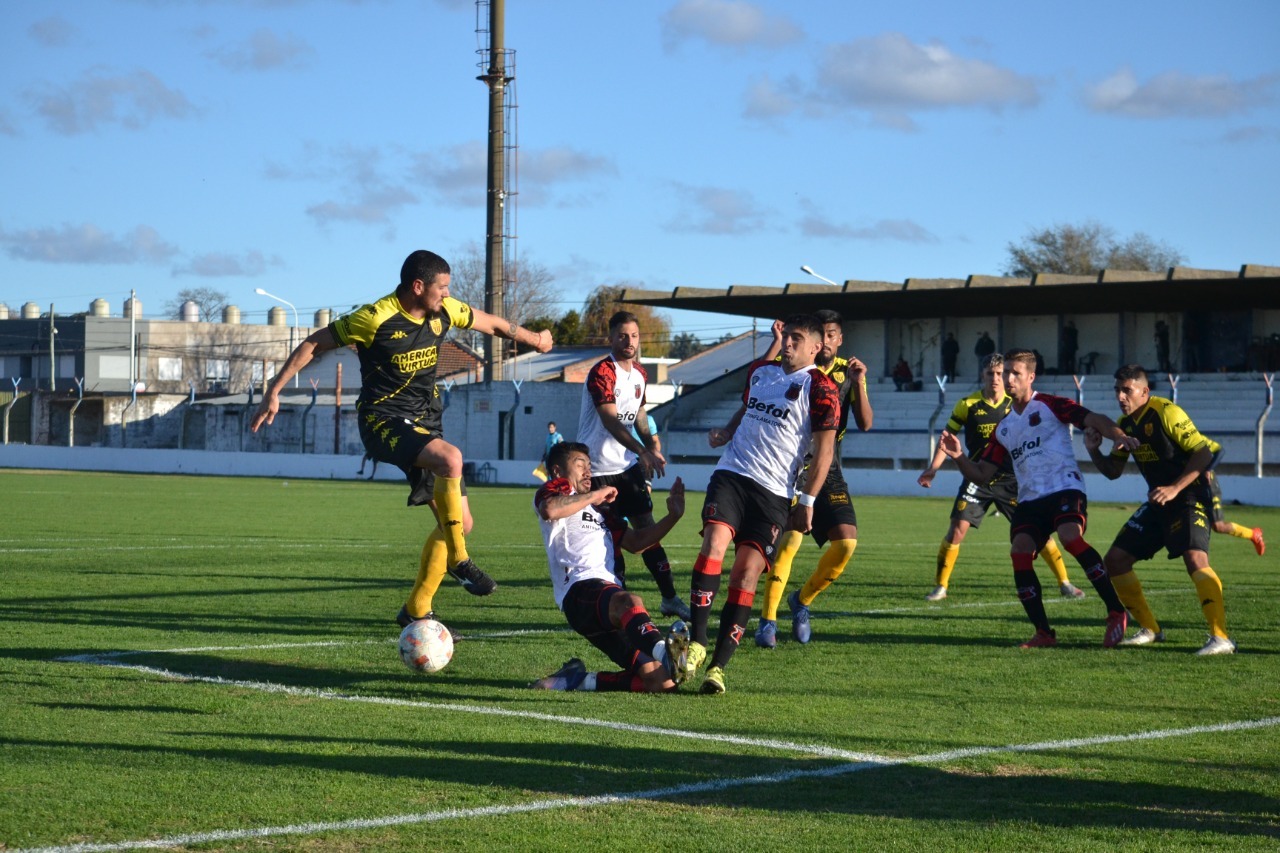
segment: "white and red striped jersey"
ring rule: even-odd
[[[569,516],[553,520],[544,519],[538,509],[544,501],[553,496],[572,495],[576,493],[567,478],[560,477],[546,482],[536,492],[533,503],[541,526],[555,601],[562,608],[565,594],[574,583],[591,578],[620,583],[613,571],[617,542],[625,531],[625,522],[610,513],[603,513],[591,505]]]
[[[617,410],[617,418],[628,430],[635,424],[639,410],[644,404],[648,376],[638,360],[633,360],[631,368],[627,371],[610,354],[591,368],[584,384],[577,439],[589,447],[593,473],[600,476],[621,473],[636,463],[637,455],[622,445],[604,426],[597,406],[613,402]]]
[[[1084,482],[1074,453],[1068,424],[1081,429],[1090,411],[1067,398],[1036,392],[1021,413],[1015,407],[1000,421],[979,458],[1001,466],[1007,459],[1012,461],[1018,484],[1018,500],[1022,502],[1039,498],[1067,489],[1085,491]]]
[[[771,492],[788,499],[792,497],[796,478],[815,432],[836,430],[839,426],[840,404],[838,388],[830,378],[813,364],[788,374],[779,362],[757,361],[751,365],[743,397],[746,410],[717,467],[749,478]]]

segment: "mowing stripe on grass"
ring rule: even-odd
[[[994,747],[976,747],[899,759],[873,759],[821,768],[789,770],[779,773],[718,780],[643,791],[582,797],[566,797],[515,804],[350,820],[232,830],[221,830],[160,838],[110,843],[88,843],[21,850],[14,853],[107,853],[111,851],[164,848],[290,835],[314,835],[323,833],[383,828],[478,817],[492,817],[568,808],[584,808],[623,804],[639,800],[665,800],[749,786],[778,784],[803,779],[829,778],[884,767],[911,764],[934,764],[963,758],[1000,753],[1076,749],[1098,745],[1274,727],[1280,724],[1280,716],[1265,719],[1116,735]]]

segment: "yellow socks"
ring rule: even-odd
[[[462,477],[452,478],[437,476],[433,494],[436,512],[448,552],[447,563],[451,566],[469,559],[463,531],[463,512],[461,488]]]
[[[824,590],[841,575],[855,551],[857,543],[857,539],[832,540],[821,556],[816,569],[804,585],[798,596],[799,602],[807,606]]]
[[[1253,536],[1253,529],[1232,522],[1228,522],[1231,529],[1229,535],[1240,538],[1251,540]]]
[[[783,533],[779,543],[778,552],[767,579],[761,613],[761,618],[776,621],[778,608],[782,600],[791,571],[793,560],[803,541],[803,534],[790,530]]]
[[[1141,627],[1156,633],[1160,633],[1160,627],[1145,598],[1141,583],[1135,572],[1129,571],[1124,574],[1111,577],[1111,581],[1121,602],[1139,623]]]
[[[1040,556],[1051,570],[1060,586],[1068,582],[1067,569],[1060,550],[1052,538],[1048,538],[1040,552]]]
[[[952,544],[944,539],[941,544],[937,556],[936,584],[943,587],[947,587],[961,547],[957,544]]]
[[[443,535],[438,527],[432,531],[421,551],[420,566],[416,581],[405,606],[409,616],[416,618],[422,618],[433,609],[433,597],[446,573],[447,551]]]
[[[1225,611],[1222,594],[1222,583],[1212,568],[1207,567],[1191,573],[1191,578],[1195,585],[1202,609],[1211,634],[1216,637],[1229,638],[1225,626]]]

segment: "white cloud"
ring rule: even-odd
[[[766,215],[758,206],[750,193],[734,189],[704,186],[697,187],[676,183],[673,187],[684,200],[684,209],[663,227],[670,231],[680,233],[698,233],[712,235],[727,235],[751,233],[761,230],[766,224]]]
[[[681,0],[663,16],[661,27],[665,50],[671,52],[687,41],[699,40],[718,45],[736,48],[766,47],[775,48],[799,41],[803,38],[803,31],[786,17],[769,15],[756,4],[739,0]]]
[[[76,31],[75,27],[59,15],[56,14],[35,22],[28,28],[28,32],[35,40],[48,47],[60,47],[68,43]]]
[[[917,45],[900,33],[888,33],[828,48],[817,70],[817,76],[831,101],[884,114],[905,113],[919,110],[976,106],[996,109],[1034,106],[1040,97],[1037,85],[1031,78],[982,60],[960,57],[941,44]]]
[[[280,37],[269,30],[261,29],[253,34],[245,44],[233,48],[210,50],[205,55],[232,71],[265,71],[283,68],[299,68],[304,66],[307,60],[314,51],[306,42],[294,37]]]
[[[157,118],[181,119],[195,114],[196,110],[181,91],[167,87],[159,78],[149,72],[141,70],[122,75],[110,75],[97,68],[83,75],[80,80],[66,87],[45,86],[27,93],[36,111],[53,131],[67,136],[93,131],[104,125],[116,124],[132,130],[140,129]]]
[[[384,174],[382,167],[382,153],[378,148],[345,147],[330,153],[328,157],[337,161],[335,165],[324,170],[326,175],[331,175],[342,185],[341,198],[329,199],[309,206],[305,213],[322,226],[343,222],[392,225],[393,216],[402,208],[415,203],[419,200],[415,194],[402,186],[403,181]],[[389,227],[385,236],[392,237],[395,231]]]
[[[1243,81],[1232,80],[1226,75],[1191,76],[1178,71],[1163,72],[1141,84],[1130,67],[1123,67],[1107,78],[1085,89],[1084,95],[1086,103],[1093,111],[1135,118],[1212,118],[1242,114],[1272,101],[1272,92],[1280,79],[1280,75],[1266,75]]]
[[[800,219],[800,232],[808,237],[848,240],[881,241],[891,241],[911,243],[936,243],[940,240],[925,228],[910,219],[881,219],[868,226],[853,226],[828,220],[814,209]]]
[[[118,237],[107,232],[92,224],[86,223],[78,225],[65,224],[58,228],[50,227],[14,232],[0,231],[0,241],[9,256],[16,259],[41,263],[66,264],[156,264],[168,262],[179,251],[176,247],[165,241],[155,229],[146,225],[138,225],[131,231]]]
[[[187,263],[174,267],[173,276],[190,275],[200,277],[255,277],[264,274],[269,267],[279,267],[284,264],[278,256],[267,256],[257,250],[251,250],[239,255],[218,252],[206,253],[192,257]]]

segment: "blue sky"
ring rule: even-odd
[[[516,62],[519,255],[550,270],[564,310],[577,307],[595,285],[624,283],[656,289],[811,281],[801,263],[835,280],[998,274],[1008,245],[1034,227],[1095,219],[1125,235],[1141,230],[1183,252],[1190,266],[1236,270],[1242,263],[1280,264],[1280,2],[952,2],[507,0],[506,40]],[[344,308],[388,293],[409,250],[429,247],[448,258],[483,238],[488,95],[478,75],[477,7],[466,0],[222,0],[46,0],[4,4],[0,29],[0,302],[75,312],[102,296],[117,314],[133,287],[151,317],[183,287],[210,287],[227,292],[249,322],[262,322],[273,302],[253,293],[259,287],[292,301],[306,318],[318,307]],[[706,340],[746,328],[746,320],[681,312],[675,325]]]

